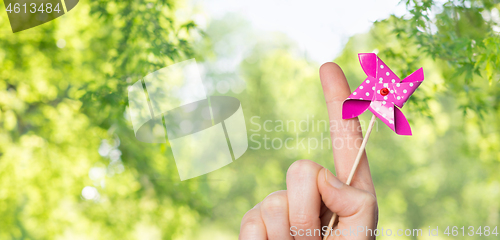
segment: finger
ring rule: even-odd
[[[240,229],[239,240],[267,240],[266,228],[263,221],[261,215],[260,210],[261,202],[252,209],[247,212],[244,216],[241,223]]]
[[[267,236],[269,240],[293,240],[293,238],[290,234],[290,227],[288,211],[288,205],[287,192],[285,190],[281,191],[275,192],[266,197],[263,201],[260,208],[261,210],[261,215],[265,225],[267,232]]]
[[[320,77],[327,106],[331,126],[330,131],[332,142],[335,167],[339,179],[346,182],[362,142],[362,133],[358,118],[346,119],[342,119],[342,106],[343,102],[351,93],[348,83],[340,67],[334,63],[330,62],[322,65],[320,69]],[[374,195],[375,192],[368,163],[366,153],[363,154],[352,182],[351,186],[368,191]]]
[[[306,160],[300,160],[292,164],[288,170],[286,182],[287,182],[287,193],[289,209],[289,216],[291,228],[295,228],[298,234],[294,236],[296,240],[305,239],[310,239],[319,240],[321,237],[321,224],[319,216],[320,216],[321,200],[317,185],[317,175],[322,168],[319,164]],[[315,235],[315,237],[306,236],[307,232],[312,233],[309,235]]]
[[[324,203],[331,211],[337,213],[339,217],[339,223],[337,228],[341,230],[346,229],[351,229],[355,228],[356,232],[363,231],[363,232],[357,234],[366,238],[366,229],[375,229],[378,221],[378,209],[375,195],[371,194],[370,192],[352,187],[345,184],[336,177],[327,169],[323,169],[318,176],[318,188]],[[357,238],[348,238],[352,240]]]

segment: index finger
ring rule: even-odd
[[[343,72],[339,66],[332,62],[323,64],[320,68],[320,77],[327,106],[330,123],[330,133],[332,141],[333,154],[336,172],[338,177],[341,181],[346,182],[349,175],[357,154],[360,148],[363,138],[360,124],[358,118],[346,119],[342,119],[342,106],[343,102],[351,93],[348,83]],[[353,179],[351,185],[357,188],[365,190],[375,195],[375,193],[366,153],[364,152],[361,159]]]

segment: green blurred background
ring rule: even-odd
[[[11,31],[6,13],[2,12],[0,19],[0,239],[236,239],[243,214],[272,192],[285,188],[285,173],[290,164],[299,159],[310,159],[333,170],[332,150],[329,145],[313,145],[330,136],[323,124],[328,120],[318,72],[320,64],[303,55],[293,40],[278,32],[264,34],[257,31],[242,16],[229,14],[200,26],[192,18],[203,10],[187,1],[98,1],[81,1],[74,10],[52,22],[15,34]],[[427,78],[403,110],[413,129],[413,137],[398,136],[379,121],[368,145],[367,151],[377,192],[380,211],[379,227],[396,229],[419,228],[455,226],[498,226],[500,218],[500,87],[500,3],[494,0],[448,1],[413,0],[401,2],[408,9],[405,14],[374,22],[369,32],[352,36],[334,61],[343,68],[352,90],[366,78],[357,60],[358,52],[376,52],[401,78],[423,66]],[[145,144],[136,140],[127,115],[127,87],[149,73],[174,63],[194,57],[204,68],[204,80],[209,94],[234,96],[241,100],[247,127],[250,147],[244,155],[232,164],[206,175],[185,181],[180,181],[170,147],[166,144]],[[280,123],[289,121],[310,123],[310,130],[279,128]],[[278,147],[286,138],[305,139],[305,147]],[[220,66],[220,59],[233,59],[234,72]],[[429,239],[425,233],[423,237],[386,237],[393,239]],[[360,116],[364,129],[371,114]],[[237,55],[241,45],[249,46],[245,54]],[[267,120],[270,132],[258,128]],[[456,239],[440,234],[439,239]],[[477,235],[469,239],[484,239]]]

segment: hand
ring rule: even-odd
[[[378,219],[378,210],[375,192],[365,152],[352,181],[351,187],[345,184],[361,144],[362,135],[357,118],[345,120],[341,117],[342,102],[350,95],[350,89],[343,73],[339,66],[333,63],[327,63],[320,67],[320,76],[331,124],[335,124],[330,128],[333,147],[333,152],[338,178],[325,168],[311,161],[301,160],[292,164],[288,170],[286,178],[287,189],[272,193],[245,214],[242,220],[239,240],[279,240],[306,239],[319,240],[323,238],[322,230],[326,230],[328,224],[334,212],[338,214],[338,222],[332,230],[333,235],[327,239],[375,239],[375,235],[371,236],[370,232],[376,228]]]

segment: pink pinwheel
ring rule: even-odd
[[[411,95],[417,89],[424,79],[423,69],[421,68],[416,71],[401,81],[381,59],[375,53],[362,53],[358,55],[361,66],[367,76],[365,80],[344,102],[342,111],[343,119],[353,118],[363,113],[368,109],[399,135],[412,135],[410,126],[406,118],[400,110]]]

